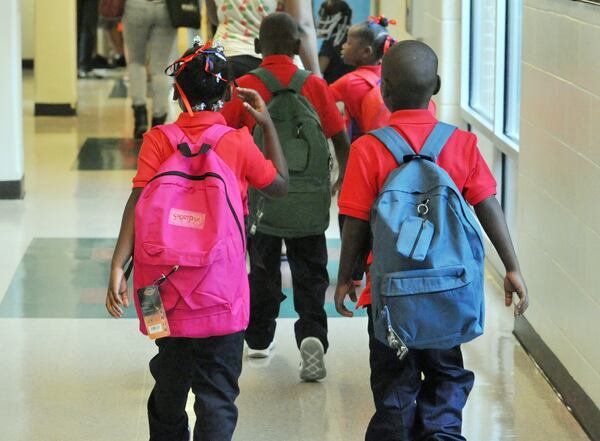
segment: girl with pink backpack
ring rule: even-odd
[[[185,408],[190,388],[195,395],[196,424],[193,433],[194,441],[230,441],[237,423],[237,409],[234,402],[239,393],[238,382],[242,364],[243,336],[249,317],[249,293],[245,254],[246,243],[244,221],[248,186],[253,186],[272,198],[287,194],[288,178],[287,167],[274,126],[264,103],[255,91],[239,88],[235,91],[245,103],[246,108],[264,129],[266,138],[264,156],[246,129],[235,130],[226,126],[223,117],[218,113],[225,99],[232,91],[229,84],[228,64],[221,48],[197,44],[165,70],[175,81],[174,99],[178,101],[183,111],[175,123],[155,127],[145,134],[138,161],[138,170],[133,182],[133,190],[126,205],[118,241],[113,255],[106,307],[112,317],[119,318],[130,304],[125,267],[133,255],[134,265],[134,299],[142,333],[157,341],[158,353],[150,362],[150,370],[156,382],[148,402],[150,441],[188,441],[190,436]]]

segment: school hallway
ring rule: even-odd
[[[109,262],[136,164],[137,144],[127,140],[131,126],[130,111],[122,92],[124,83],[112,79],[79,81],[80,102],[77,118],[33,117],[33,79],[30,73],[24,74],[24,115],[26,199],[0,201],[0,344],[3,350],[0,359],[0,440],[13,441],[140,441],[148,439],[146,401],[153,382],[148,370],[148,362],[155,352],[154,344],[138,332],[135,311],[129,310],[125,319],[111,319],[104,308]],[[274,355],[268,360],[244,360],[239,401],[240,416],[235,441],[361,441],[373,409],[369,378],[366,320],[362,311],[353,319],[338,318],[328,292],[328,308],[331,346],[326,358],[328,376],[320,383],[301,383],[298,376],[299,355],[293,337],[294,312],[291,302],[289,271],[286,266],[284,286],[289,298],[283,305],[277,331]],[[476,382],[464,415],[464,435],[472,441],[584,441],[588,439],[570,412],[513,335],[512,311],[503,307],[503,291],[491,269],[486,276],[487,305],[486,334],[464,348],[466,366],[476,372]],[[336,221],[327,232],[331,283],[336,279],[340,243]],[[193,423],[193,401],[190,396],[187,409]],[[338,217],[333,207],[332,220]]]

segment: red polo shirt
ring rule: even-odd
[[[370,71],[375,73],[381,79],[381,64],[374,66],[359,66],[356,70],[345,75],[329,86],[333,94],[336,101],[344,103],[347,127],[350,128],[351,120],[356,120],[360,124],[359,120],[362,113],[361,108],[363,99],[372,89],[372,85],[364,78],[360,74],[361,71]]]
[[[323,79],[311,74],[307,79],[300,93],[307,98],[318,113],[325,136],[329,138],[344,130],[344,123],[335,101],[327,84]],[[267,69],[280,81],[283,86],[287,86],[298,69],[290,57],[283,55],[272,55],[264,58],[260,66]],[[255,124],[254,118],[244,109],[242,101],[235,95],[232,100],[226,103],[221,112],[225,118],[229,126],[237,128],[245,126],[252,130]],[[238,86],[256,90],[267,104],[271,98],[271,94],[261,81],[255,75],[247,74],[237,80]]]
[[[246,128],[227,133],[215,146],[215,151],[231,169],[237,178],[240,188],[244,205],[245,214],[247,214],[247,191],[249,185],[258,189],[266,187],[274,181],[277,173],[275,168],[271,161],[266,159],[260,150],[255,144],[250,134]],[[133,188],[140,188],[145,186],[155,175],[160,167],[175,151],[168,139],[159,129],[154,128],[145,134],[138,160],[138,168],[137,173],[133,180]],[[221,114],[205,111],[194,113],[194,117],[182,112],[175,123],[179,126],[192,142],[197,142],[204,131],[209,127],[215,124],[226,124],[225,120]]]
[[[365,135],[352,144],[343,186],[339,201],[340,214],[369,221],[371,207],[379,194],[388,176],[398,165],[392,155],[379,140],[370,135]],[[474,134],[457,129],[450,138],[439,157],[437,162],[451,177],[469,204],[476,205],[496,193],[496,182],[477,146],[477,140]],[[393,113],[389,124],[400,133],[418,154],[437,122],[436,118],[427,110],[403,110]],[[358,306],[365,306],[371,302],[369,281],[361,296]]]

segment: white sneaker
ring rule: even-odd
[[[302,340],[300,347],[301,362],[300,365],[300,378],[304,381],[317,381],[326,377],[326,370],[324,360],[324,347],[321,341],[315,337],[307,337]]]
[[[267,358],[272,354],[270,353],[274,350],[275,346],[274,342],[271,342],[269,346],[265,349],[256,349],[250,348],[248,345],[248,350],[247,354],[249,358],[260,359]]]

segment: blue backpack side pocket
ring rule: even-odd
[[[416,216],[410,216],[404,220],[400,229],[397,245],[397,252],[404,257],[420,262],[425,260],[435,232],[435,226],[429,220]]]

